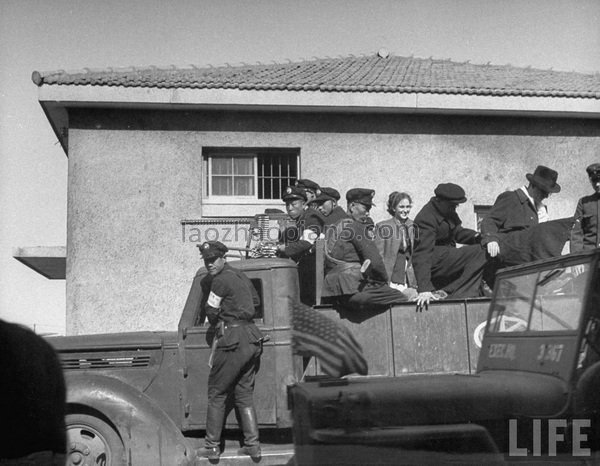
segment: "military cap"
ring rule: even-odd
[[[309,179],[299,179],[295,182],[295,186],[315,192],[315,194],[318,194],[317,191],[320,190],[320,186],[316,183],[313,181]]]
[[[589,177],[596,176],[600,176],[600,163],[593,163],[586,168],[586,171]]]
[[[375,191],[371,189],[359,188],[353,188],[348,190],[346,194],[346,200],[349,202],[357,202],[363,204],[367,206],[374,206],[373,199]]]
[[[434,193],[437,198],[452,202],[458,204],[466,202],[467,198],[466,198],[464,189],[460,186],[456,184],[452,183],[442,183],[435,188]]]
[[[228,252],[228,248],[222,243],[218,241],[208,241],[203,243],[200,247],[200,251],[203,259],[206,260],[214,259],[219,257],[223,257]]]
[[[328,187],[320,187],[320,193],[312,202],[318,203],[322,203],[328,200],[332,200],[339,201],[340,197],[340,193],[336,189]]]
[[[536,168],[533,174],[528,173],[526,176],[527,180],[539,188],[549,193],[558,193],[561,189],[560,185],[556,182],[558,175],[556,171],[545,166],[540,165],[536,167]]]
[[[305,190],[303,188],[296,186],[288,186],[282,195],[282,199],[285,203],[291,201],[295,199],[300,199],[307,202],[307,198]]]

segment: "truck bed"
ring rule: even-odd
[[[324,306],[318,307],[319,312],[347,326],[361,345],[369,367],[368,376],[397,376],[414,373],[445,373],[449,372],[472,373],[476,370],[480,347],[490,302],[489,298],[468,299],[439,301],[429,305],[429,309],[417,313],[415,303],[399,304],[381,312],[361,315],[350,312],[338,311],[332,307]],[[313,359],[307,369],[304,375],[317,375],[321,374],[318,362]]]

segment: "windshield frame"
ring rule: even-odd
[[[516,337],[521,336],[544,335],[563,335],[576,334],[581,330],[583,320],[587,319],[586,313],[587,303],[585,299],[581,302],[577,325],[572,329],[546,330],[531,329],[531,322],[536,309],[535,302],[540,296],[539,291],[540,287],[545,285],[544,281],[554,277],[553,272],[561,270],[561,275],[566,268],[581,265],[588,265],[587,276],[582,287],[582,296],[589,296],[589,288],[593,278],[598,256],[594,254],[583,254],[579,253],[525,265],[504,269],[499,272],[490,305],[486,327],[486,334],[494,335],[499,337],[506,336]],[[536,277],[532,295],[527,297],[528,312],[527,317],[527,326],[525,330],[509,332],[496,330],[498,323],[496,316],[501,315],[498,310],[499,302],[503,299],[501,295],[502,284],[513,278],[522,277],[527,275]],[[543,278],[542,275],[546,272],[551,272]],[[554,319],[558,316],[549,316]]]

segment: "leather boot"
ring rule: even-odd
[[[222,430],[223,428],[225,411],[223,406],[223,408],[208,405],[207,410],[206,431],[205,442],[205,446],[202,455],[210,459],[219,459],[220,455],[220,443]]]
[[[238,455],[248,455],[254,460],[261,458],[261,450],[259,442],[259,432],[256,414],[254,407],[248,407],[244,408],[240,408],[239,411],[241,425],[244,436],[244,446],[238,450]]]

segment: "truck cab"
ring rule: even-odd
[[[210,348],[207,338],[210,327],[202,317],[202,295],[201,280],[208,272],[201,266],[193,279],[177,330],[131,332],[47,338],[58,352],[64,370],[67,387],[67,465],[190,465],[205,461],[196,457],[196,451],[202,444],[206,419],[208,367]],[[265,464],[285,464],[293,454],[290,431],[291,416],[287,406],[286,387],[302,378],[303,359],[291,353],[290,307],[292,302],[298,298],[298,278],[296,265],[291,259],[275,259],[239,260],[231,264],[248,275],[262,301],[256,310],[255,323],[269,339],[263,346],[260,371],[257,376],[254,398],[261,435],[265,442],[264,457]],[[224,437],[232,444],[229,450],[236,451],[236,431],[231,430]],[[225,428],[237,428],[235,412],[230,411]]]
[[[483,340],[475,373],[418,374],[399,377],[352,377],[333,379],[321,376],[289,387],[289,401],[293,416],[293,431],[297,464],[436,464],[450,461],[501,464],[508,462],[553,460],[560,461],[598,461],[600,445],[600,249],[505,269],[499,272],[489,309]]]

